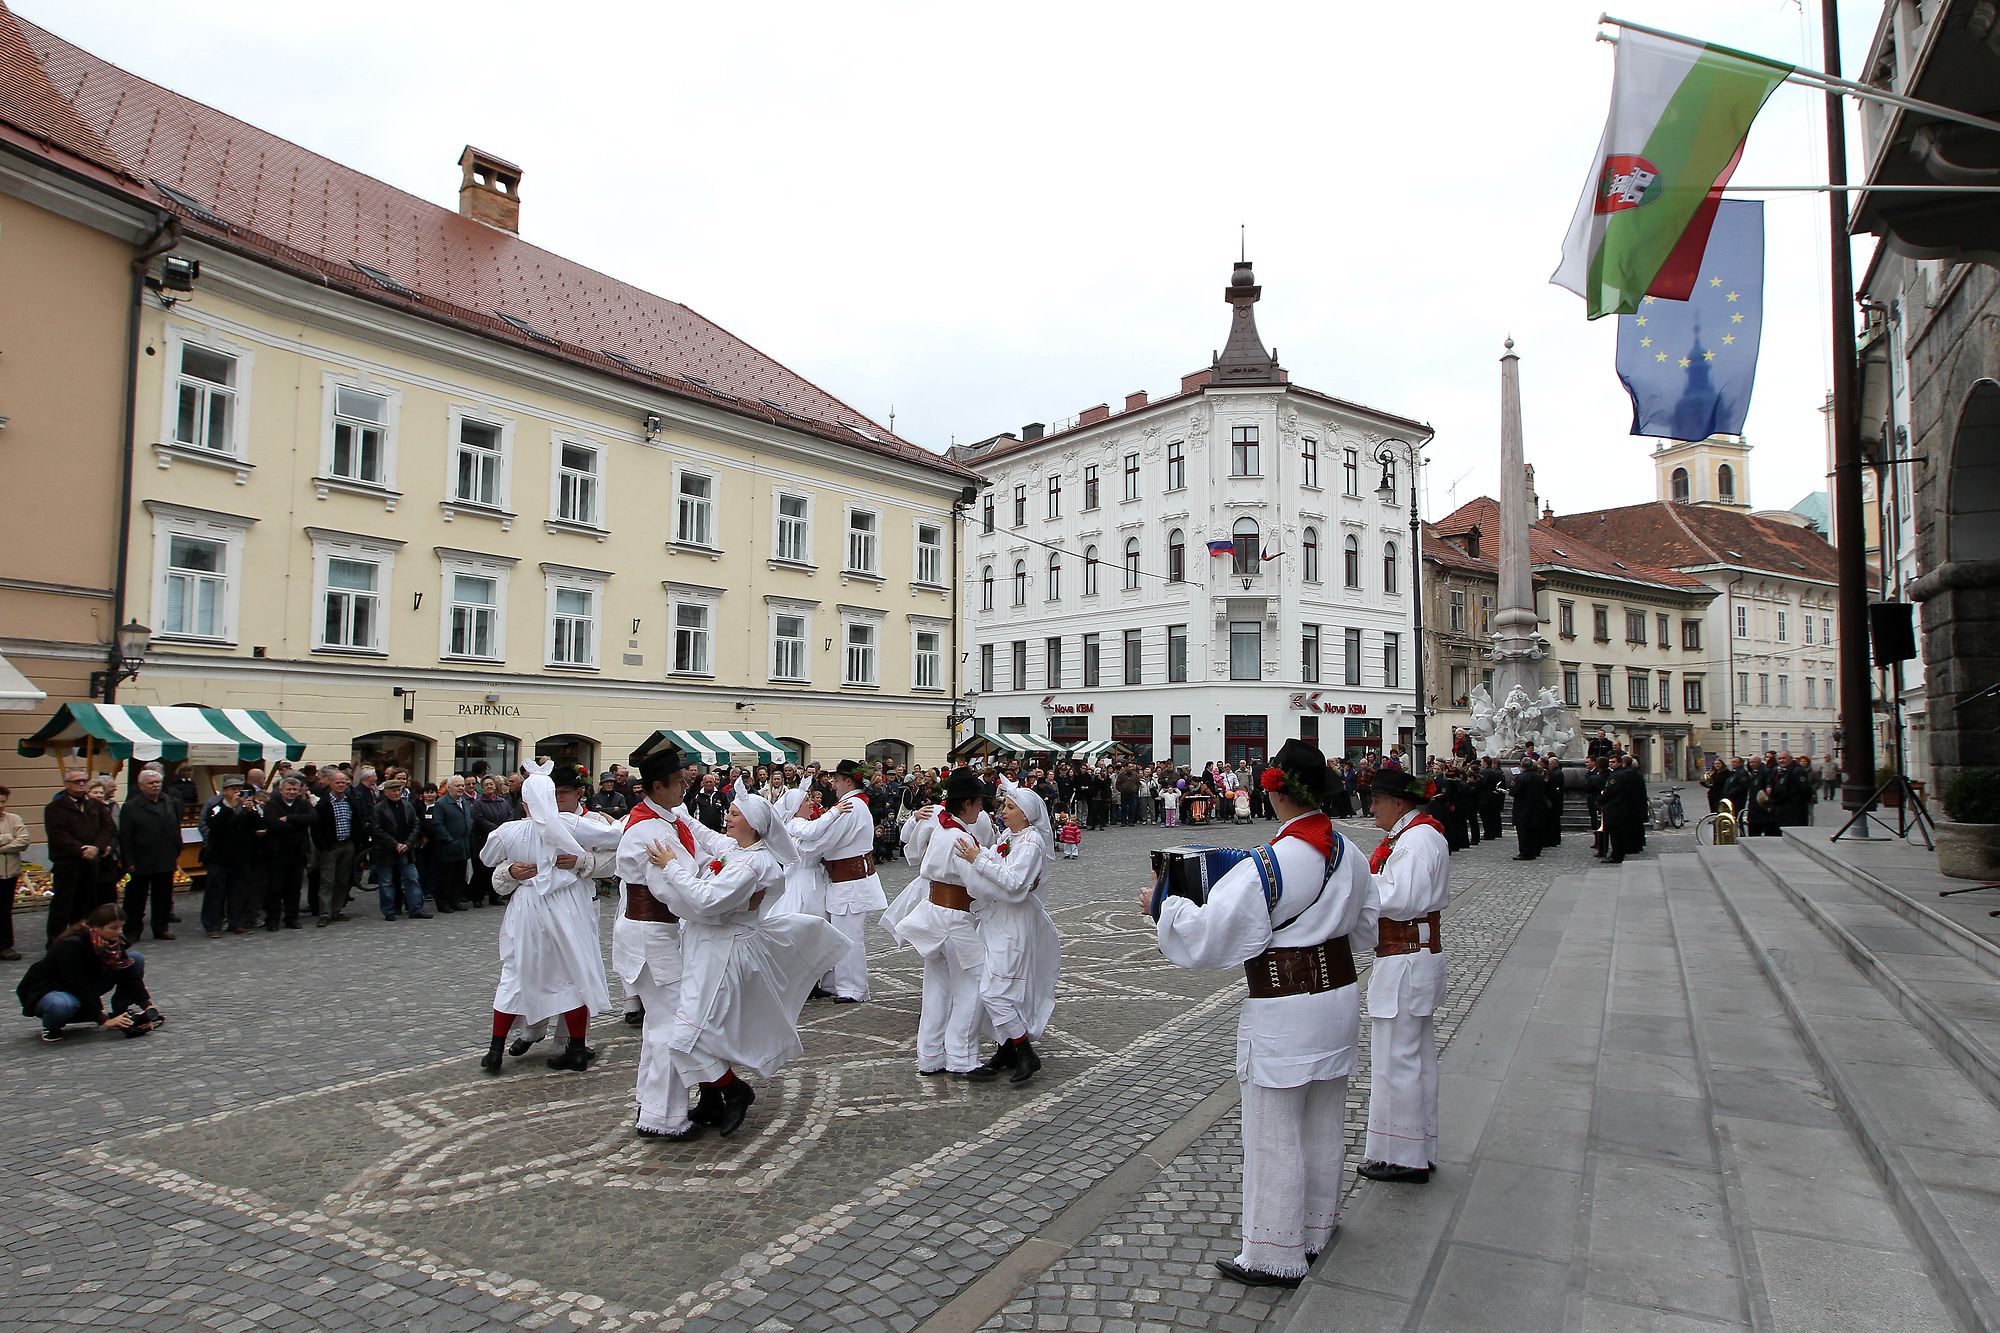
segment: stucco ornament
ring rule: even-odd
[[[1506,758],[1516,756],[1532,742],[1538,753],[1562,755],[1576,740],[1577,728],[1553,689],[1546,686],[1533,696],[1518,686],[1510,691],[1506,699],[1496,706],[1483,683],[1471,692],[1472,719],[1468,727],[1476,752],[1483,757]]]

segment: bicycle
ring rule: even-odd
[[[1685,827],[1685,815],[1680,796],[1681,788],[1668,788],[1655,803],[1653,814],[1653,826],[1657,831],[1668,828],[1679,829]]]
[[[1694,826],[1695,840],[1698,845],[1715,845],[1715,830],[1719,816],[1712,813],[1701,817]]]

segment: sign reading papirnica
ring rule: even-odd
[[[521,712],[518,706],[490,703],[461,703],[457,706],[458,716],[482,716],[521,717]]]

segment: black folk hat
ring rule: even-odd
[[[551,780],[555,789],[588,790],[591,784],[589,776],[585,771],[573,764],[561,764],[554,767],[551,774]]]
[[[951,774],[944,785],[943,804],[948,808],[970,799],[984,800],[989,792],[985,784],[971,769],[959,769]]]
[[[686,761],[678,747],[670,744],[643,756],[638,762],[641,784],[648,789],[657,782],[665,781],[686,768]]]
[[[1395,798],[1419,805],[1429,802],[1435,795],[1435,784],[1427,777],[1398,768],[1384,767],[1377,771],[1369,785],[1373,796]]]
[[[1306,789],[1316,797],[1327,789],[1330,781],[1330,773],[1323,754],[1316,745],[1301,739],[1289,739],[1270,760],[1269,764],[1299,779]]]

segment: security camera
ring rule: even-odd
[[[167,291],[192,292],[194,283],[200,274],[200,264],[198,260],[178,255],[169,254],[163,259],[161,284]]]

